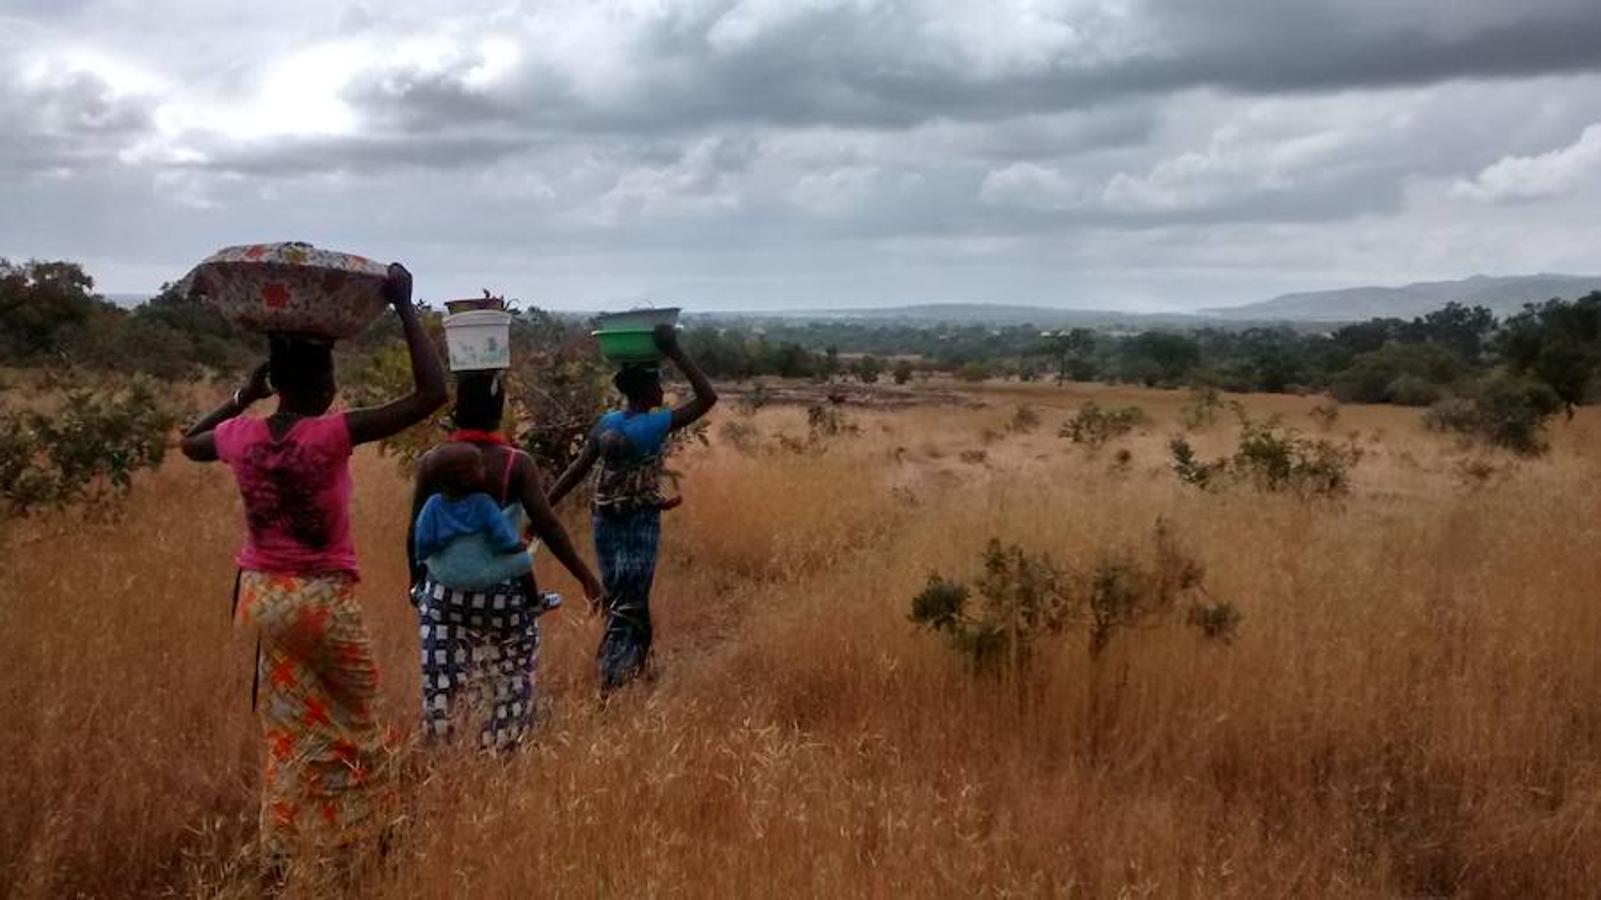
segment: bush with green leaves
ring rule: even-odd
[[[1115,409],[1104,409],[1093,401],[1088,401],[1081,406],[1078,412],[1061,427],[1059,435],[1076,444],[1085,445],[1092,449],[1098,449],[1112,439],[1126,434],[1145,421],[1145,414],[1140,407],[1132,406]]]
[[[961,366],[955,373],[957,378],[967,383],[981,383],[990,377],[991,371],[989,366],[981,362],[970,362]]]
[[[992,538],[981,556],[981,571],[974,588],[934,573],[923,590],[912,599],[910,620],[922,628],[945,633],[950,645],[977,675],[1022,677],[1030,667],[1035,643],[1044,636],[1060,634],[1083,617],[1082,601],[1068,585],[1069,573],[1046,554],[1032,554],[1015,545],[1007,546]]]
[[[1218,389],[1209,385],[1192,390],[1188,403],[1180,410],[1181,423],[1186,430],[1196,430],[1213,425],[1225,405]]]
[[[1235,453],[1231,456],[1210,461],[1203,461],[1185,438],[1176,435],[1168,442],[1174,471],[1181,481],[1203,489],[1211,489],[1232,483],[1249,485],[1260,491],[1292,493],[1307,497],[1335,497],[1347,494],[1350,488],[1350,470],[1360,462],[1363,452],[1355,442],[1338,444],[1328,440],[1302,438],[1295,429],[1283,426],[1274,418],[1255,420],[1244,417]]]
[[[189,413],[171,401],[146,378],[135,378],[123,389],[109,392],[69,391],[55,411],[22,410],[0,413],[0,515],[22,517],[37,509],[79,505],[102,506],[127,494],[135,472],[160,465],[174,429]]]
[[[1540,455],[1549,448],[1544,438],[1546,423],[1565,405],[1561,396],[1545,382],[1518,375],[1498,374],[1479,384],[1470,396],[1450,398],[1436,403],[1424,416],[1424,425],[1431,430],[1454,433],[1523,455]]]
[[[1206,637],[1225,641],[1233,637],[1241,617],[1229,604],[1204,601],[1203,566],[1180,547],[1166,521],[1158,520],[1149,546],[1106,551],[1085,565],[1075,566],[992,539],[980,557],[981,571],[971,585],[933,572],[923,590],[912,598],[910,620],[921,628],[943,633],[951,646],[975,674],[1021,680],[1030,673],[1040,640],[1076,632],[1083,633],[1090,658],[1099,658],[1117,635],[1163,619],[1182,604],[1189,609],[1186,620]]]

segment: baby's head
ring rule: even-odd
[[[486,479],[484,459],[478,447],[468,442],[454,441],[441,445],[433,451],[433,466],[444,494],[451,499],[459,499],[467,495],[484,490]]]

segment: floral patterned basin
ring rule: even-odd
[[[188,276],[190,291],[208,302],[238,327],[259,332],[291,332],[338,339],[352,337],[366,328],[387,307],[383,292],[388,266],[361,256],[318,248],[306,243],[286,242],[226,247],[204,260]]]

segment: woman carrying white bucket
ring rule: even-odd
[[[418,466],[407,552],[411,564],[412,598],[419,615],[425,734],[433,741],[452,737],[464,698],[482,719],[476,743],[483,749],[501,749],[522,740],[534,722],[536,669],[540,642],[538,617],[551,606],[554,595],[542,594],[525,578],[512,578],[469,589],[447,587],[431,575],[416,554],[413,528],[428,497],[441,492],[450,477],[445,454],[429,451]],[[462,442],[476,446],[483,459],[488,484],[482,485],[520,532],[524,522],[578,581],[591,602],[599,602],[603,591],[596,576],[578,555],[567,532],[552,513],[532,457],[516,447],[500,432],[505,405],[504,374],[510,363],[508,336],[511,315],[482,301],[466,301],[479,308],[455,311],[444,320],[451,367],[455,377],[454,430],[446,443]]]

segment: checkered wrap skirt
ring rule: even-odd
[[[482,749],[500,749],[516,744],[530,731],[534,721],[534,681],[540,642],[537,615],[544,609],[540,598],[528,598],[520,582],[506,582],[482,591],[457,590],[444,586],[428,576],[414,589],[413,598],[419,617],[425,735],[431,740],[450,740],[463,715],[481,717],[478,742]]]
[[[661,512],[655,508],[621,514],[597,512],[593,520],[593,538],[607,602],[605,631],[596,655],[602,692],[612,691],[630,682],[645,670],[651,649],[652,627],[649,602],[659,548]]]

